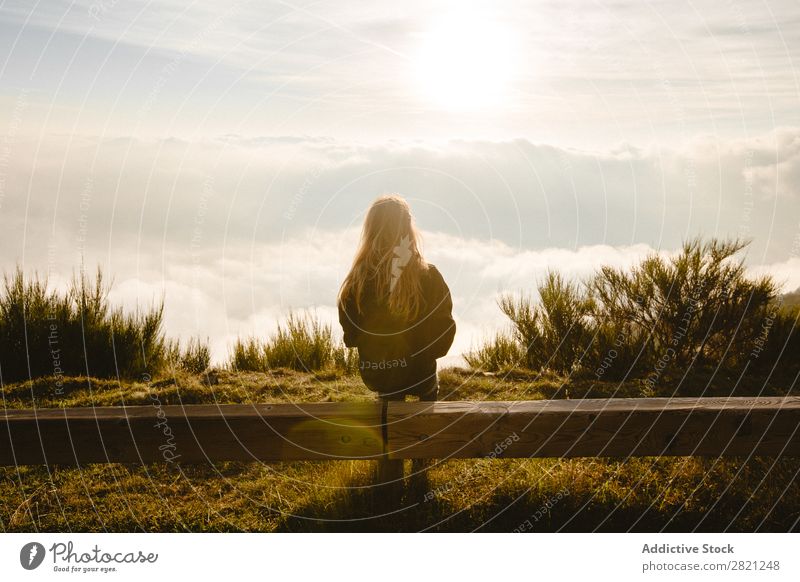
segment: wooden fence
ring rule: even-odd
[[[455,402],[330,403],[103,407],[3,410],[0,414],[0,465],[173,462],[204,463],[231,460],[286,461],[297,460],[518,457],[741,456],[800,456],[800,397],[662,398]]]

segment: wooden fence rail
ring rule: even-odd
[[[534,401],[429,402],[356,403],[154,406],[5,410],[0,413],[0,465],[172,462],[201,463],[230,460],[288,461],[293,460],[514,457],[738,456],[800,456],[800,397],[730,398],[673,398],[556,400]]]

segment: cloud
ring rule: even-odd
[[[54,284],[63,286],[82,261],[90,268],[99,263],[114,280],[112,297],[130,308],[165,296],[168,333],[175,335],[210,337],[216,360],[223,360],[232,340],[239,335],[267,335],[290,308],[314,308],[335,323],[334,297],[351,261],[366,207],[378,193],[395,190],[409,198],[423,232],[425,254],[443,271],[453,291],[459,327],[454,355],[506,324],[495,304],[499,293],[532,290],[550,268],[583,279],[604,263],[626,267],[651,252],[672,252],[687,236],[748,236],[754,239],[746,257],[751,268],[772,272],[790,289],[797,286],[800,201],[795,184],[783,181],[784,165],[795,163],[800,130],[787,128],[749,140],[698,138],[681,149],[623,146],[607,151],[579,151],[525,141],[386,142],[371,144],[321,137],[275,136],[256,139],[232,134],[210,140],[61,137],[35,143],[17,135],[6,166],[0,237],[3,270],[20,263],[26,269],[49,273]]]
[[[752,276],[757,276],[768,275],[772,276],[779,287],[782,293],[788,293],[800,289],[800,257],[794,256],[785,261],[763,265],[755,266],[749,269],[748,273]]]
[[[797,85],[794,73],[800,37],[797,6],[793,0],[771,1],[769,9],[738,2],[723,10],[713,1],[644,4],[634,1],[593,4],[580,3],[476,2],[458,4],[413,0],[399,5],[390,2],[306,3],[231,1],[222,6],[209,0],[183,4],[169,0],[85,0],[30,3],[16,0],[5,2],[0,17],[0,52],[9,56],[3,67],[4,87],[33,87],[31,110],[38,121],[70,132],[77,120],[82,131],[119,133],[141,130],[143,134],[212,135],[236,130],[255,133],[335,133],[338,137],[465,137],[503,139],[524,135],[558,145],[605,146],[620,141],[675,143],[704,130],[730,136],[765,131],[781,124],[797,123]],[[471,11],[521,41],[513,52],[517,62],[503,107],[461,113],[436,107],[425,99],[414,58],[433,22]]]
[[[519,249],[573,248],[603,244],[616,247],[643,244],[656,248],[674,248],[689,236],[752,237],[751,257],[763,263],[788,257],[792,239],[800,228],[800,179],[800,128],[784,128],[746,141],[702,137],[679,149],[625,147],[589,152],[524,141],[385,142],[372,144],[330,138],[276,137],[250,138],[230,134],[216,140],[50,137],[40,142],[17,136],[4,179],[3,214],[13,223],[0,234],[7,258],[25,256],[27,245],[42,245],[58,231],[74,237],[82,224],[87,245],[104,248],[112,255],[132,238],[163,241],[165,247],[188,252],[229,242],[259,244],[295,237],[310,227],[344,229],[358,225],[369,202],[381,192],[396,191],[410,199],[422,227],[468,239],[495,240]],[[61,250],[79,261],[78,246],[74,241]]]
[[[338,287],[349,268],[359,235],[357,227],[343,230],[310,230],[302,236],[274,243],[251,245],[230,245],[223,249],[206,249],[196,261],[173,251],[159,252],[157,245],[146,244],[140,251],[116,256],[110,268],[115,276],[110,299],[130,310],[165,298],[165,328],[171,336],[185,338],[196,336],[210,339],[214,361],[224,362],[236,337],[267,337],[290,310],[309,309],[339,332],[335,303]],[[657,250],[642,244],[623,247],[596,245],[570,249],[520,250],[496,241],[463,238],[439,232],[423,232],[427,257],[443,274],[452,292],[458,331],[451,354],[441,362],[445,365],[462,365],[461,355],[497,331],[508,328],[508,323],[496,305],[501,294],[518,292],[532,294],[547,272],[554,269],[576,281],[586,280],[600,265],[629,266]],[[800,260],[792,258],[785,262],[751,267],[751,274],[771,273],[789,290],[800,285]]]
[[[349,268],[359,235],[357,227],[344,230],[311,230],[303,236],[269,244],[227,246],[222,253],[207,249],[197,261],[175,252],[159,253],[150,242],[139,251],[117,256],[109,268],[114,276],[110,299],[128,310],[149,305],[163,297],[165,304],[165,327],[171,336],[209,338],[215,361],[224,361],[235,338],[253,335],[263,337],[273,332],[277,324],[290,310],[309,309],[338,330],[335,302],[338,287]],[[445,363],[459,365],[461,354],[495,331],[508,325],[495,304],[501,293],[532,290],[548,270],[556,268],[566,276],[577,279],[587,276],[600,264],[629,265],[653,250],[643,245],[621,248],[600,245],[573,250],[549,249],[538,251],[520,251],[497,241],[466,239],[438,232],[423,232],[427,257],[444,274],[453,295],[458,332],[452,352]],[[53,281],[62,288],[66,280],[57,269]]]

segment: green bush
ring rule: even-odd
[[[233,369],[244,371],[266,371],[280,367],[303,371],[316,371],[331,368],[337,368],[349,373],[357,371],[358,362],[355,351],[345,347],[333,339],[332,325],[321,323],[318,318],[306,311],[300,314],[290,311],[284,323],[279,324],[276,332],[265,341],[256,338],[238,339],[233,347],[230,364]]]
[[[171,340],[167,342],[167,360],[172,364],[173,368],[180,369],[193,374],[199,374],[207,370],[210,365],[210,349],[208,343],[208,339],[202,341],[198,338],[191,338],[184,348],[179,340]]]
[[[800,324],[800,306],[787,306],[780,302],[775,304],[763,321],[760,332],[749,355],[751,370],[761,375],[770,377],[796,374],[799,370],[798,354],[800,354],[800,334],[797,329]]]
[[[322,323],[306,311],[301,316],[294,312],[290,312],[284,324],[279,324],[276,332],[265,346],[265,357],[268,364],[271,368],[281,367],[308,371],[324,369],[331,364],[334,344],[331,325]]]
[[[602,381],[619,381],[629,378],[641,377],[648,367],[650,362],[650,353],[648,349],[648,334],[637,327],[628,323],[605,320],[602,315],[598,315],[595,321],[594,329],[591,341],[578,374]]]
[[[83,273],[74,279],[66,292],[48,291],[48,283],[37,276],[27,279],[18,267],[14,274],[5,276],[3,289],[0,293],[0,378],[4,382],[14,382],[42,376],[80,376],[134,378],[158,372],[166,362],[166,347],[162,329],[163,315],[163,302],[143,311],[127,314],[119,307],[111,307],[108,301],[108,289],[103,280],[102,271],[98,269],[93,284]]]
[[[347,374],[355,374],[359,372],[359,361],[357,349],[346,347],[343,343],[339,343],[333,347],[333,367]]]
[[[533,369],[548,369],[567,374],[580,363],[590,341],[592,324],[590,318],[592,301],[578,284],[566,281],[559,273],[549,271],[544,282],[537,288],[540,299],[538,305],[526,297],[502,296],[499,303],[501,310],[512,321],[517,339],[523,351],[526,366]]]
[[[208,340],[202,342],[197,338],[191,338],[181,356],[181,364],[182,368],[192,373],[200,374],[208,369],[210,365],[210,349],[208,344]]]
[[[747,245],[739,241],[711,241],[704,243],[696,239],[684,244],[680,253],[668,259],[653,254],[629,271],[603,267],[590,284],[599,311],[606,320],[631,327],[640,337],[647,336],[641,358],[652,374],[665,378],[682,376],[687,370],[714,367],[726,369],[741,369],[747,362],[764,322],[777,298],[777,287],[769,277],[747,278],[743,261],[733,257]]]
[[[264,353],[264,347],[261,341],[253,337],[243,339],[238,337],[234,345],[229,364],[232,369],[242,371],[264,371],[269,369]]]
[[[518,367],[524,363],[526,355],[520,344],[513,336],[506,332],[498,332],[491,339],[464,355],[465,360],[468,366],[485,371],[494,372],[506,369]]]
[[[774,374],[776,369],[788,376],[799,369],[800,337],[797,332],[798,310],[781,304],[776,284],[770,277],[748,278],[743,261],[735,256],[747,246],[744,242],[694,239],[685,243],[680,252],[668,258],[653,254],[629,270],[604,266],[584,285],[566,282],[558,273],[550,273],[538,289],[540,298],[538,304],[525,297],[503,296],[499,306],[513,323],[517,345],[525,354],[524,365],[535,370],[549,369],[563,374],[576,374],[600,380],[644,379],[646,393],[671,394],[669,384],[696,373]],[[470,353],[469,365],[486,369],[495,366],[501,352],[514,349],[494,341]],[[683,383],[681,394],[698,394],[704,389],[702,383]]]

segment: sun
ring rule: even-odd
[[[432,25],[424,37],[415,60],[414,68],[418,93],[430,103],[444,110],[461,111],[476,110],[501,106],[508,101],[514,57],[511,30],[476,14],[461,14],[443,19]]]

